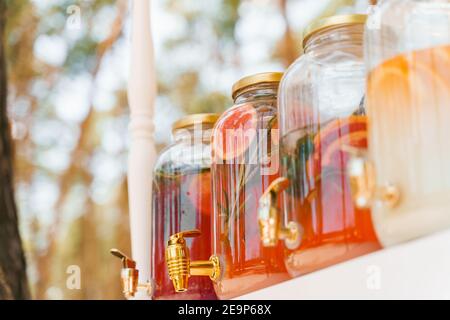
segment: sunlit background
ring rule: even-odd
[[[34,299],[120,299],[119,264],[107,251],[113,246],[130,252],[126,173],[129,113],[126,92],[130,39],[129,2],[125,0],[17,0],[11,1],[8,23],[9,113],[15,145],[15,166],[16,196],[19,209],[22,236],[27,257],[29,279]],[[299,56],[302,31],[307,24],[318,17],[335,13],[366,12],[368,1],[344,0],[153,0],[152,22],[157,63],[158,91],[155,115],[157,149],[170,142],[170,124],[185,114],[201,112],[220,112],[230,106],[230,89],[233,82],[242,76],[257,72],[283,70]],[[74,264],[81,268],[81,290],[70,290],[66,288],[67,268]]]

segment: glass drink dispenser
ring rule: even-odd
[[[212,161],[211,170],[213,195],[212,199],[213,215],[213,254],[208,261],[193,261],[185,245],[186,237],[200,237],[201,241],[209,241],[209,238],[194,230],[176,234],[169,240],[166,255],[170,276],[179,292],[190,290],[189,276],[201,276],[209,281],[213,281],[217,296],[221,299],[227,299],[253,291],[289,279],[284,263],[283,248],[281,243],[269,248],[265,247],[260,243],[258,221],[258,208],[259,198],[271,183],[277,179],[279,170],[277,104],[277,92],[282,73],[261,73],[241,79],[233,87],[234,106],[224,113],[214,126],[211,143],[212,149]],[[296,234],[297,229],[293,228],[291,236]]]
[[[216,292],[220,298],[229,298],[259,289],[289,279],[284,263],[282,243],[267,248],[262,245],[259,239],[258,212],[259,198],[268,187],[279,175],[279,158],[278,147],[279,143],[277,109],[277,92],[282,73],[263,73],[245,77],[234,84],[232,95],[235,105],[224,113],[215,125],[212,141],[212,161],[214,220],[214,251],[223,263],[223,275],[216,285]]]
[[[297,276],[376,250],[380,247],[373,228],[369,209],[360,209],[353,205],[349,180],[346,174],[346,168],[352,152],[367,148],[367,121],[364,108],[365,72],[363,57],[363,36],[366,15],[343,15],[325,18],[311,25],[306,31],[303,43],[304,53],[286,72],[280,85],[279,98],[281,176],[288,179],[288,186],[283,195],[284,221],[295,221],[300,225],[301,240],[297,247],[287,246],[286,265],[291,276]],[[266,209],[262,200],[261,213]]]
[[[355,157],[349,169],[355,196],[355,203],[360,207],[371,207],[375,229],[382,244],[387,246],[421,236],[450,226],[450,115],[450,2],[446,0],[392,0],[380,2],[369,18],[366,30],[366,51],[368,75],[367,94],[367,108],[370,121],[368,157]]]
[[[211,160],[210,138],[213,125],[220,116],[216,114],[196,114],[185,117],[174,123],[172,127],[174,142],[163,151],[157,160],[154,171],[153,192],[153,229],[151,270],[154,289],[153,290],[153,299],[216,299],[212,282],[204,277],[194,277],[189,280],[189,291],[182,293],[176,293],[172,281],[169,277],[168,269],[165,260],[166,243],[172,235],[183,231],[195,229],[202,233],[202,237],[189,239],[185,241],[185,246],[190,253],[192,259],[200,259],[211,253],[211,214],[212,210],[211,195],[211,174],[210,170]]]

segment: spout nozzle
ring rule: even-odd
[[[188,276],[186,275],[179,275],[172,277],[173,287],[174,285],[175,292],[179,293],[186,292],[188,287]]]
[[[300,245],[301,239],[301,227],[296,223],[292,221],[289,222],[285,228],[282,223],[281,211],[278,207],[278,198],[279,194],[289,187],[289,181],[287,178],[281,177],[273,181],[260,199],[260,204],[258,210],[258,218],[261,242],[264,247],[273,247],[277,246],[279,240],[284,240],[287,248],[294,249]]]
[[[360,209],[367,209],[371,207],[375,201],[379,201],[384,205],[390,208],[396,207],[400,200],[400,192],[396,185],[388,183],[381,185],[377,184],[374,165],[363,155],[355,153],[354,152],[348,164],[347,171],[349,178],[353,201],[356,207]]]
[[[348,164],[347,171],[350,181],[350,185],[353,199],[355,204],[357,208],[363,209],[370,208],[372,204],[374,198],[376,185],[374,179],[375,175],[374,174],[372,165],[362,156],[358,155],[353,155]]]
[[[133,298],[138,290],[144,290],[148,296],[151,296],[152,288],[151,284],[147,282],[148,283],[143,284],[139,284],[138,280],[139,278],[139,271],[136,267],[136,262],[123,253],[117,249],[113,248],[109,251],[112,255],[122,260],[121,280],[123,292],[124,296],[128,299]]]
[[[281,234],[279,238],[284,239],[286,247],[291,250],[294,250],[300,246],[303,233],[303,229],[302,229],[301,225],[293,221],[290,221],[285,228],[283,228],[280,232]]]
[[[188,281],[190,276],[209,276],[212,281],[216,281],[220,275],[220,265],[218,257],[212,255],[208,261],[191,261],[190,258],[189,250],[186,245],[185,237],[195,237],[201,234],[198,230],[191,230],[189,231],[185,231],[172,235],[169,239],[165,254],[167,269],[168,267],[169,278],[172,280],[175,292],[186,292],[188,289]]]
[[[278,241],[278,225],[276,220],[272,218],[273,219],[269,218],[270,219],[259,219],[260,235],[261,241],[263,246],[266,247],[274,247],[277,245]],[[269,210],[271,209],[267,209],[265,210]]]

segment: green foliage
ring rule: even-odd
[[[207,95],[201,96],[197,96],[191,101],[189,103],[186,108],[189,113],[206,113],[210,112],[217,113],[221,113],[227,109],[232,103],[231,99],[226,95],[222,93],[218,92],[212,92]]]
[[[64,65],[63,67],[65,72],[71,74],[77,74],[83,72],[92,72],[95,67],[96,63],[96,51],[97,53],[98,42],[96,41],[88,34],[74,44],[74,46],[70,49]]]
[[[235,27],[239,17],[238,14],[239,5],[241,4],[241,0],[231,0],[227,1],[222,1],[220,13],[214,21],[214,29],[216,33],[221,39],[234,40]]]

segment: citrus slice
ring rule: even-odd
[[[213,132],[212,139],[212,156],[213,162],[217,163],[224,160],[229,161],[235,159],[239,159],[246,151],[256,136],[257,122],[257,113],[253,105],[245,104],[232,109],[225,113],[218,121]]]
[[[322,155],[322,166],[331,166],[337,168],[341,168],[345,170],[348,161],[350,157],[350,155],[345,149],[346,146],[361,149],[367,149],[367,131],[357,131],[343,136],[337,139],[332,143],[327,148]]]
[[[311,179],[313,179],[321,173],[321,168],[322,166],[331,164],[330,160],[336,151],[342,151],[341,148],[342,143],[350,143],[350,146],[359,147],[359,145],[367,146],[367,140],[365,143],[357,142],[353,142],[351,137],[349,141],[348,136],[358,132],[367,132],[367,116],[349,116],[351,117],[334,120],[324,127],[314,138],[314,152],[308,161],[307,166],[307,170]],[[364,139],[368,139],[366,135]]]
[[[377,68],[370,74],[368,84],[369,108],[377,109],[380,112],[389,112],[393,107],[398,112],[408,112],[411,108],[416,107],[435,105],[440,102],[446,103],[450,97],[450,46],[427,49],[418,51],[399,56],[387,61]]]
[[[332,143],[337,139],[345,135],[356,131],[360,131],[367,130],[367,120],[366,116],[350,116],[350,117],[339,119],[334,120],[328,124],[315,136],[314,141],[315,150],[317,151],[326,149],[328,145]]]
[[[375,108],[382,109],[395,107],[395,108],[404,110],[409,107],[411,94],[408,78],[409,63],[405,57],[401,56],[392,60],[387,61],[380,67],[376,69],[369,75],[368,88],[368,109]]]

